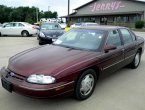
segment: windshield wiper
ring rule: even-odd
[[[81,50],[88,51],[88,49],[79,48],[75,47],[67,46],[67,45],[55,44],[51,44],[54,45],[66,48],[74,50]]]

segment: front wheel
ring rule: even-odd
[[[138,51],[135,56],[133,61],[130,65],[132,69],[135,69],[139,66],[141,58],[141,53],[142,52]]]
[[[78,100],[84,100],[90,97],[92,94],[94,90],[96,83],[97,77],[96,79],[97,75],[96,77],[96,73],[93,69],[89,69],[84,72],[82,74],[79,78],[77,82],[76,83],[75,91],[74,95],[75,93],[75,98]]]

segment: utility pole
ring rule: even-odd
[[[38,8],[36,8],[36,18],[38,24]]]
[[[50,10],[50,6],[48,6],[48,13]]]
[[[70,12],[70,0],[68,0],[68,14],[67,23],[69,26],[70,20],[69,16]]]

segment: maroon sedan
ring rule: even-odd
[[[127,28],[122,27],[104,26],[99,26],[95,27],[89,27],[79,28],[73,29],[67,33],[63,35],[56,41],[51,45],[42,46],[27,50],[16,55],[10,58],[9,63],[7,68],[3,68],[0,72],[1,73],[2,85],[4,88],[10,92],[14,91],[20,94],[32,97],[44,98],[51,97],[66,95],[70,94],[75,96],[78,100],[82,100],[86,99],[91,96],[94,90],[96,83],[96,81],[109,74],[127,65],[134,69],[138,67],[140,63],[141,56],[144,50],[144,39],[135,35],[134,33]]]

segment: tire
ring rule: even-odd
[[[0,31],[0,33],[0,38],[2,35]]]
[[[141,56],[141,52],[138,50],[131,64],[130,65],[131,68],[134,69],[138,68],[138,67],[140,64]]]
[[[21,37],[26,37],[30,36],[28,31],[22,31],[21,35],[23,36]]]
[[[40,40],[39,41],[39,45],[44,45]]]
[[[75,88],[74,95],[77,100],[84,100],[90,97],[92,94],[95,88],[97,77],[96,73],[93,69],[89,69],[87,70],[81,74],[81,75],[78,79],[76,83]]]

